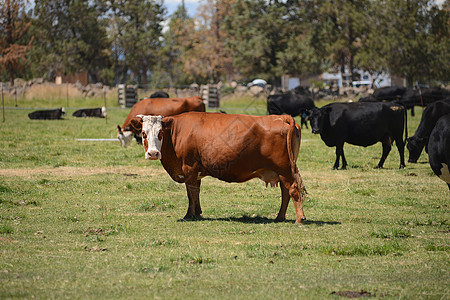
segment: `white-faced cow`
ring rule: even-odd
[[[194,96],[196,97],[180,98],[146,98],[136,103],[131,109],[129,114],[125,120],[122,126],[118,125],[118,136],[117,136],[123,147],[127,147],[130,143],[134,135],[139,145],[141,143],[140,130],[138,130],[132,126],[131,121],[136,118],[136,116],[140,114],[145,115],[155,115],[170,116],[191,111],[205,112],[205,106],[201,97]]]
[[[405,128],[405,110],[403,106],[397,104],[380,102],[372,103],[354,102],[356,103],[332,103],[320,108],[316,108],[312,110],[310,117],[312,132],[320,135],[325,144],[330,147],[336,147],[336,159],[333,169],[339,169],[339,159],[342,158],[342,169],[346,169],[347,163],[344,154],[344,143],[367,147],[381,141],[383,147],[383,151],[381,159],[378,164],[378,168],[382,168],[386,158],[390,152],[392,143],[394,140],[400,155],[400,168],[405,167],[404,156],[404,148],[403,131]]]
[[[104,118],[107,116],[106,107],[101,107],[103,108],[98,108],[80,109],[78,110],[73,113],[72,116],[77,117],[93,117]]]
[[[201,179],[206,176],[211,176],[227,182],[244,182],[256,177],[273,186],[280,184],[282,203],[276,221],[285,221],[286,210],[291,197],[293,200],[296,212],[296,222],[300,223],[305,219],[302,202],[305,191],[304,185],[296,164],[300,143],[300,129],[291,116],[265,116],[231,115],[216,113],[191,112],[175,116],[162,118],[161,116],[140,116],[139,124],[135,124],[136,127],[142,126],[142,133],[144,140],[145,158],[153,160],[160,159],[163,166],[172,179],[180,183],[185,183],[189,202],[188,209],[184,219],[199,217],[202,212],[199,197]]]
[[[66,114],[64,108],[58,108],[60,109],[44,110],[35,111],[33,112],[28,114],[28,117],[31,119],[62,119],[62,116]]]
[[[430,135],[428,143],[428,148],[429,162],[432,169],[435,174],[441,179],[446,182],[450,191],[450,114],[447,114],[439,118]]]
[[[304,124],[308,129],[307,120],[307,112],[315,107],[314,102],[310,96],[306,95],[298,94],[290,92],[282,94],[269,95],[267,99],[267,110],[268,114],[280,115],[285,114],[291,115],[293,117],[300,115],[301,117],[301,128]]]
[[[424,147],[428,144],[428,140],[431,133],[438,119],[442,116],[450,113],[450,98],[443,100],[439,101],[429,104],[424,111],[422,115],[420,123],[414,135],[407,139],[407,148],[409,151],[409,162],[416,163],[419,158]]]

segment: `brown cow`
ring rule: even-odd
[[[205,106],[202,99],[196,95],[195,97],[179,98],[146,98],[136,103],[131,109],[129,114],[121,127],[118,124],[118,138],[123,147],[127,147],[130,143],[134,135],[139,144],[140,142],[140,131],[131,126],[131,120],[135,118],[138,114],[147,115],[154,115],[171,116],[186,112],[193,111],[205,112]]]
[[[206,176],[211,176],[227,182],[244,182],[254,178],[259,178],[267,184],[274,186],[280,183],[282,199],[281,207],[275,221],[284,221],[290,197],[292,197],[296,212],[296,222],[300,223],[305,220],[302,202],[306,191],[296,163],[300,145],[301,130],[292,117],[287,115],[277,116],[273,115],[265,116],[229,115],[218,113],[191,112],[169,117],[139,115],[140,121],[133,120],[133,126],[141,128],[144,140],[145,158],[153,160],[160,159],[163,166],[173,180],[186,185],[189,204],[185,219],[200,217],[202,212],[199,197],[201,179]]]

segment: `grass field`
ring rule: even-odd
[[[145,161],[143,147],[134,143],[127,149],[121,148],[118,142],[78,142],[76,138],[116,138],[116,124],[121,125],[129,111],[117,109],[108,111],[108,119],[76,119],[71,117],[72,109],[64,120],[48,121],[30,120],[26,117],[30,110],[6,110],[6,122],[0,124],[0,299],[20,298],[123,299],[335,299],[355,294],[387,299],[450,299],[449,192],[446,184],[432,173],[425,153],[418,162],[400,170],[398,152],[394,146],[386,161],[384,169],[374,169],[381,155],[381,143],[365,148],[346,145],[345,152],[349,165],[347,170],[331,171],[335,157],[334,148],[329,148],[309,130],[303,130],[298,165],[309,193],[304,209],[308,222],[296,226],[293,204],[289,205],[286,223],[273,223],[281,202],[279,188],[265,188],[263,181],[253,180],[243,184],[228,184],[209,177],[203,180],[201,195],[203,220],[179,223],[186,211],[188,202],[184,186],[172,181],[158,161]],[[235,113],[265,114],[264,101],[247,99],[224,101],[222,110]],[[408,117],[409,133],[413,134],[420,120],[420,108],[415,118]]]

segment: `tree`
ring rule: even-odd
[[[195,19],[175,19],[171,26],[174,32],[176,41],[181,47],[180,58],[184,66],[185,72],[189,75],[191,79],[199,82],[216,81],[226,79],[230,80],[234,72],[230,53],[225,47],[225,43],[230,38],[222,28],[224,20],[228,15],[230,5],[236,0],[216,0],[214,1],[205,1],[199,6],[198,13]]]
[[[323,44],[326,49],[327,54],[334,66],[339,68],[343,75],[347,69],[351,74],[352,80],[356,80],[355,70],[356,68],[355,58],[363,48],[363,42],[366,38],[369,26],[367,18],[370,13],[371,1],[367,0],[334,0],[330,1],[323,1],[320,5],[319,9],[317,26],[321,27],[322,38]]]
[[[448,80],[450,71],[449,66],[449,50],[448,27],[449,18],[448,10],[441,10],[436,6],[434,1],[424,0],[387,0],[378,2],[379,7],[378,16],[380,23],[378,30],[379,35],[374,38],[383,41],[378,48],[379,56],[383,58],[385,68],[389,70],[391,74],[397,75],[406,78],[407,83],[407,87],[412,87],[415,81],[435,79]]]
[[[231,38],[226,42],[227,49],[233,53],[233,64],[245,78],[258,77],[273,81],[277,77],[276,70],[278,66],[277,54],[286,46],[287,41],[284,32],[288,29],[283,19],[283,15],[285,11],[283,4],[277,1],[273,4],[263,0],[245,0],[237,1],[231,8],[231,13],[225,20],[225,29]]]
[[[14,79],[18,70],[23,70],[23,69],[27,62],[26,56],[34,39],[27,34],[31,24],[25,11],[25,5],[24,1],[16,0],[5,0],[0,6],[0,69],[6,70],[9,74],[9,80],[12,87],[14,84]]]
[[[183,45],[180,43],[185,39],[183,37],[188,31],[185,25],[192,22],[191,21],[183,0],[181,4],[177,8],[177,9],[170,18],[167,30],[163,34],[164,43],[159,54],[160,57],[158,67],[159,78],[156,78],[159,84],[162,81],[172,87],[175,85],[186,85],[189,81],[189,77],[184,70],[183,63],[180,57],[183,51]],[[167,83],[166,81],[162,78],[167,78]]]
[[[132,75],[132,79],[139,83],[147,83],[150,72],[158,63],[159,59],[158,55],[162,45],[162,22],[164,19],[166,11],[161,0],[160,1],[120,0],[112,0],[106,2],[110,10],[108,32],[112,44],[113,54],[113,59],[115,67],[115,83],[122,82],[126,82],[128,75]],[[127,74],[130,70],[131,74]]]
[[[68,74],[87,70],[93,83],[97,81],[101,70],[108,66],[108,51],[109,46],[106,36],[106,32],[104,27],[100,21],[101,16],[101,12],[98,8],[96,2],[85,0],[65,0],[61,1],[53,0],[37,0],[34,7],[33,32],[37,40],[36,47],[33,49],[32,56],[35,68],[35,74],[39,73],[49,78],[53,78],[58,73],[63,73]]]

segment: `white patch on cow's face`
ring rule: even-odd
[[[117,137],[121,143],[122,147],[126,147],[129,146],[133,137],[133,132],[129,131],[123,131],[118,133]]]
[[[101,109],[102,113],[102,116],[106,118],[107,117],[107,113],[106,108],[104,105]]]
[[[445,182],[449,184],[450,184],[450,172],[448,164],[442,163],[441,174],[439,177],[441,179]]]
[[[146,116],[138,115],[138,117],[141,117],[143,122],[142,125],[142,130],[143,140],[145,152],[145,159],[156,160],[161,158],[161,148],[163,139],[162,128],[162,116]]]

